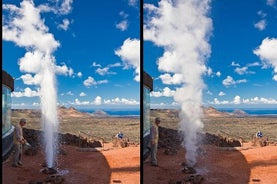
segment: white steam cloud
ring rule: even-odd
[[[186,156],[187,164],[193,166],[197,160],[197,146],[198,144],[197,133],[202,131],[203,125],[201,120],[202,112],[202,90],[206,87],[201,77],[207,72],[207,68],[205,64],[206,59],[210,56],[211,50],[210,46],[208,42],[212,31],[212,21],[208,16],[210,8],[210,0],[189,0],[185,1],[179,0],[174,1],[166,0],[162,0],[158,3],[158,7],[150,4],[145,4],[144,7],[147,13],[144,25],[144,33],[145,39],[154,42],[157,46],[165,48],[163,56],[159,58],[157,62],[159,71],[167,73],[166,83],[169,84],[178,84],[182,87],[177,88],[173,98],[181,105],[180,119],[180,130],[184,136],[184,140],[183,144],[186,149]]]
[[[13,42],[17,45],[26,49],[27,51],[23,57],[19,60],[20,70],[23,72],[34,73],[34,78],[32,75],[28,74],[24,77],[30,84],[39,85],[40,89],[39,90],[41,102],[42,123],[42,127],[44,131],[44,141],[47,166],[49,167],[53,167],[56,155],[56,151],[57,141],[56,137],[58,129],[57,107],[56,82],[55,72],[56,72],[55,58],[52,54],[60,45],[60,44],[49,31],[48,27],[44,24],[44,20],[40,16],[41,11],[51,10],[60,9],[63,14],[69,11],[70,9],[71,0],[66,0],[62,2],[60,8],[55,7],[54,9],[45,5],[36,6],[32,0],[23,0],[18,7],[11,4],[3,4],[2,8],[5,13],[2,20],[3,24],[2,28],[3,34],[3,40]]]

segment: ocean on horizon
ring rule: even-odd
[[[244,111],[247,115],[254,116],[276,116],[277,118],[277,109],[266,109],[252,108],[246,109],[248,108],[218,108],[219,111],[231,113],[237,110],[239,110]]]
[[[84,112],[92,114],[96,112],[101,111],[105,112],[107,116],[118,117],[139,117],[140,115],[140,110],[138,109],[77,109],[81,112]]]

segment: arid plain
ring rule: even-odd
[[[84,113],[79,112],[73,108],[59,108],[60,133],[69,133],[79,136],[82,132],[86,132],[98,138],[103,138],[105,141],[104,147],[98,148],[94,151],[80,151],[77,146],[67,145],[60,145],[65,154],[58,155],[58,168],[59,172],[64,178],[64,183],[135,183],[144,183],[148,184],[155,183],[184,183],[188,175],[182,172],[182,164],[185,160],[185,149],[178,145],[175,154],[165,154],[168,147],[160,147],[158,150],[159,167],[151,167],[148,159],[141,161],[140,152],[140,118],[133,118],[107,117],[100,113],[94,116]],[[233,116],[220,112],[213,108],[204,109],[203,124],[204,122],[204,133],[208,133],[212,135],[222,135],[228,137],[237,138],[242,140],[244,146],[227,149],[211,144],[201,144],[198,161],[195,167],[197,173],[203,177],[201,183],[206,184],[212,183],[251,184],[260,184],[277,183],[277,178],[276,174],[277,170],[277,117],[269,117]],[[32,156],[28,155],[23,155],[23,159],[24,165],[20,168],[13,168],[11,165],[12,156],[6,161],[2,163],[2,183],[9,184],[19,183],[19,184],[41,181],[47,177],[45,174],[41,173],[41,163],[44,162],[45,156],[42,149]],[[158,116],[162,119],[161,128],[168,130],[174,130],[174,137],[178,137],[178,125],[179,119],[177,110],[151,110],[151,120]],[[40,130],[40,116],[38,111],[24,110],[12,112],[12,122],[15,123],[22,117],[27,118],[28,124],[26,128]],[[130,144],[126,147],[114,147],[112,143],[112,137],[120,131],[123,132],[124,136],[128,137]],[[269,145],[263,146],[255,145],[251,142],[253,135],[259,130],[263,131],[264,136],[268,137],[268,141]],[[174,139],[168,141],[170,145]]]

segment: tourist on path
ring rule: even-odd
[[[26,119],[21,119],[19,123],[15,126],[14,137],[14,149],[15,153],[14,154],[14,158],[12,166],[17,167],[21,166],[22,164],[21,160],[22,154],[23,145],[26,143],[25,137],[24,139],[23,134],[22,127],[26,125]]]
[[[157,157],[157,153],[159,137],[159,132],[158,127],[161,121],[159,117],[155,118],[155,121],[152,125],[150,129],[150,133],[151,147],[151,162],[152,166],[158,166]]]

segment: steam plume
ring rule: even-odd
[[[201,76],[207,71],[205,64],[205,60],[210,56],[211,50],[208,42],[212,29],[212,20],[208,17],[210,0],[188,0],[184,1],[180,0],[173,1],[169,0],[161,0],[157,7],[150,4],[145,4],[144,7],[146,12],[144,26],[144,32],[145,40],[150,40],[158,46],[164,48],[163,56],[159,58],[157,62],[159,70],[172,77],[172,82],[166,82],[169,84],[175,84],[179,85],[174,95],[175,101],[179,103],[181,107],[180,118],[180,130],[184,136],[184,140],[183,144],[186,149],[186,159],[189,165],[193,166],[197,160],[197,133],[202,131],[203,125],[201,120],[202,112],[202,91],[205,86]]]
[[[24,0],[20,3],[20,7],[10,4],[3,4],[3,10],[8,11],[9,15],[2,18],[4,23],[2,28],[3,32],[3,40],[13,42],[17,45],[26,49],[27,51],[23,58],[19,59],[20,71],[25,72],[33,73],[35,84],[39,84],[40,88],[41,109],[42,115],[42,127],[44,131],[44,141],[47,165],[48,167],[52,168],[55,160],[57,141],[55,134],[57,133],[58,127],[57,109],[55,69],[55,59],[52,54],[60,44],[56,41],[51,33],[48,33],[48,28],[44,23],[40,16],[40,9],[35,6],[33,0]]]

